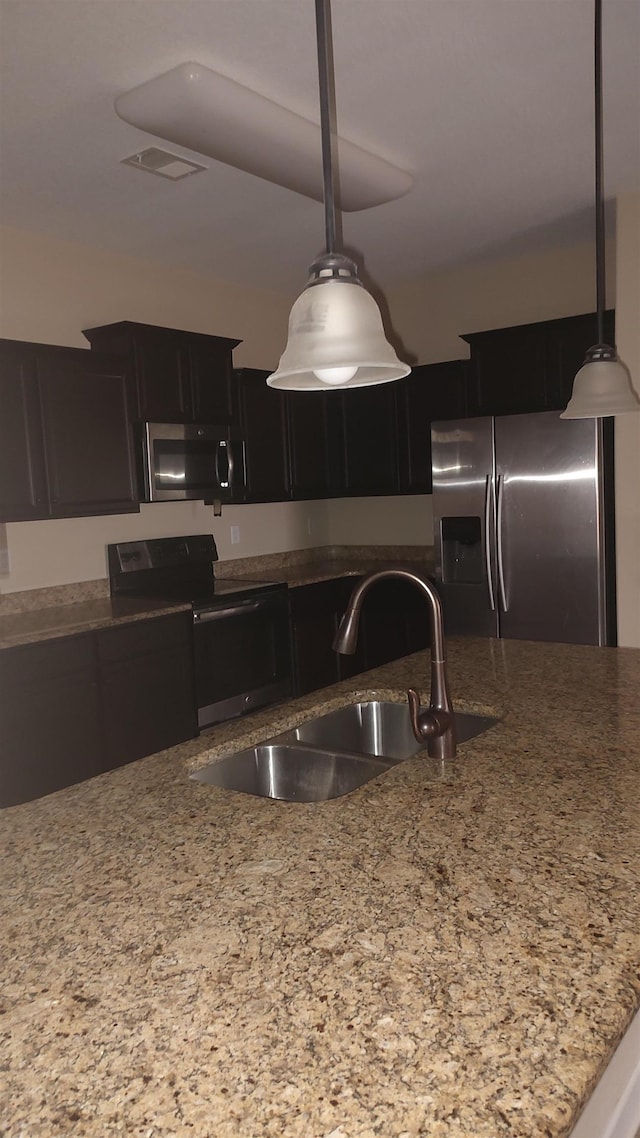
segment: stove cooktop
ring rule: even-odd
[[[182,601],[190,603],[195,607],[203,607],[237,595],[261,592],[286,587],[285,583],[252,581],[237,578],[215,579],[213,566],[218,557],[213,535],[193,535],[188,537],[151,539],[108,545],[109,576],[112,595],[156,598],[171,601]]]

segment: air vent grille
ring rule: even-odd
[[[175,181],[206,170],[206,167],[156,147],[151,147],[121,160],[123,164],[128,165]]]

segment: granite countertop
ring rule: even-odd
[[[156,599],[110,598],[108,580],[101,580],[0,596],[0,649],[22,645],[178,611],[190,611],[190,605]],[[242,579],[262,583],[280,582],[294,587],[351,575],[360,576],[391,564],[404,564],[431,574],[433,567],[433,549],[425,546],[332,547],[261,556],[216,563],[215,575],[222,580]]]
[[[108,597],[0,615],[0,649],[18,646],[143,619],[152,618],[179,611],[191,611],[191,606],[183,603],[172,603],[150,599],[112,598]]]
[[[383,569],[388,565],[404,564],[408,568],[416,569],[432,575],[432,563],[426,559],[422,562],[415,560],[405,560],[394,558],[384,559],[328,558],[290,565],[284,565],[276,570],[267,568],[263,569],[251,569],[242,573],[243,579],[261,582],[276,580],[285,583],[292,588],[348,576],[360,576]],[[226,576],[225,569],[221,568],[215,575],[221,579],[234,579]]]
[[[277,732],[314,712],[374,693],[400,701],[409,682],[425,686],[427,658],[421,653],[320,692],[220,727],[199,739],[4,813],[0,935],[5,950],[4,1079],[0,1093],[0,1129],[6,1138],[101,1138],[111,1135],[170,1138],[561,1138],[567,1134],[640,1001],[640,811],[640,651],[469,639],[449,644],[451,690],[460,709],[496,711],[502,720],[442,767],[420,754],[347,796],[321,804],[282,804],[189,781],[187,773],[216,755]]]

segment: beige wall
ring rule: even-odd
[[[433,516],[431,495],[415,495],[415,496],[338,499],[327,502],[328,542],[336,545],[355,544],[381,544],[386,545],[431,544],[433,539]]]
[[[616,535],[617,569],[618,637],[620,645],[640,648],[640,414],[618,416],[615,423],[616,447]],[[621,359],[629,369],[636,390],[640,396],[640,193],[620,197],[617,207],[617,298],[616,313],[617,347]]]
[[[432,274],[389,291],[388,302],[394,331],[408,351],[422,364],[469,357],[468,345],[458,337],[462,334],[595,311],[594,245],[588,244],[565,249],[545,250],[511,260],[471,264]],[[615,293],[615,242],[609,242],[607,249],[608,303],[613,306]]]
[[[113,542],[192,533],[214,533],[220,560],[327,544],[328,530],[326,502],[272,504],[223,507],[222,517],[214,519],[212,509],[199,502],[182,503],[155,503],[142,506],[140,513],[98,517],[7,524],[6,529],[11,573],[0,579],[0,592],[11,592],[107,577],[106,545]],[[240,542],[231,544],[231,525],[238,526]]]
[[[20,230],[0,226],[0,335],[4,337],[89,348],[81,329],[125,319],[229,337],[243,340],[234,353],[235,366],[269,368],[276,365],[285,343],[291,297],[258,289],[242,288],[211,276],[206,276]]]

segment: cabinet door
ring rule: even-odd
[[[470,375],[468,360],[416,366],[409,375],[398,383],[400,479],[400,491],[405,494],[417,493],[429,495],[432,491],[431,450],[431,422],[440,420],[464,418],[467,414]]]
[[[168,329],[136,329],[132,334],[134,369],[137,389],[139,418],[153,422],[183,422],[192,420],[192,403],[190,361],[184,342],[180,334]]]
[[[17,521],[48,517],[49,510],[40,413],[33,357],[27,344],[23,349],[2,344],[0,348],[0,521]]]
[[[399,490],[397,411],[395,384],[386,384],[345,392],[333,397],[341,400],[344,459],[344,494],[348,496],[396,494]]]
[[[595,314],[588,314],[556,321],[551,321],[547,323],[546,361],[549,410],[560,410],[565,408],[572,394],[574,378],[584,362],[586,351],[597,342],[597,320]],[[615,315],[612,310],[604,313],[604,338],[606,343],[613,346],[615,342]]]
[[[463,337],[471,346],[472,382],[469,415],[501,415],[533,412],[547,410],[546,359],[546,340],[545,325],[541,323],[514,327]]]
[[[331,497],[333,492],[333,474],[330,438],[329,406],[328,401],[332,396],[319,392],[287,392],[285,397],[287,410],[291,492],[292,498],[300,500]]]
[[[290,589],[290,603],[294,665],[294,686],[296,695],[301,695],[336,682],[339,678],[338,655],[331,646],[337,629],[338,607],[335,581],[326,581]]]
[[[194,688],[191,613],[178,613],[168,616],[138,621],[99,631],[97,635],[104,734],[104,769],[111,769],[196,736],[198,732]]]
[[[205,336],[184,334],[188,352],[191,387],[191,417],[194,422],[224,425],[237,423],[239,419],[239,403],[237,395],[237,385],[232,367],[231,348],[236,342]]]
[[[289,499],[288,458],[286,440],[286,406],[284,394],[267,386],[266,379],[269,373],[250,369],[243,369],[235,372],[241,407],[241,431],[245,446],[247,480],[245,502],[275,502]]]
[[[426,647],[429,641],[428,628],[428,607],[426,599],[413,585],[406,581],[389,579],[378,583],[371,590],[363,607],[366,660],[367,669],[376,667]]]
[[[0,805],[7,806],[37,798],[92,776],[102,768],[102,748],[93,637],[89,634],[0,651]]]
[[[121,359],[79,349],[40,351],[36,357],[38,380],[42,409],[45,450],[52,515],[59,517],[128,512],[138,509],[127,383]]]

